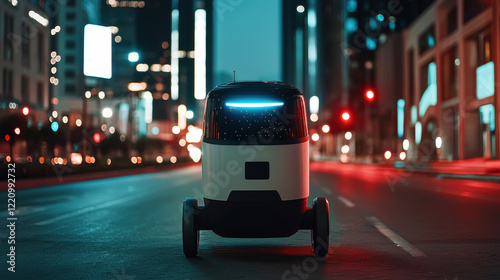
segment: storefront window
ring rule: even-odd
[[[480,114],[480,122],[482,129],[483,154],[484,157],[488,158],[495,157],[496,153],[495,148],[495,107],[491,104],[480,106],[479,110]]]
[[[419,117],[423,117],[429,107],[437,104],[437,71],[435,62],[430,62],[427,66],[422,68],[421,76],[423,84],[427,79],[427,86],[421,88],[425,88],[425,90],[420,101],[419,106]]]
[[[484,10],[491,6],[492,2],[491,0],[464,0],[464,9],[463,11],[464,23],[468,21],[480,13]]]
[[[443,101],[449,100],[458,96],[458,67],[460,64],[457,54],[457,48],[453,47],[444,54],[443,59]]]
[[[491,35],[488,29],[478,35],[478,51],[479,49],[478,58],[479,65],[476,69],[476,95],[478,99],[480,99],[494,95],[495,89],[494,67],[494,63],[491,59]]]

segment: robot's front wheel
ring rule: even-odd
[[[327,255],[329,248],[329,207],[328,200],[324,197],[314,199],[312,208],[313,214],[313,228],[311,233],[312,243],[312,248],[315,256],[321,258]]]
[[[194,257],[198,254],[199,238],[199,232],[197,224],[198,201],[193,198],[186,198],[183,204],[183,221],[182,226],[183,246],[183,250],[186,257]]]

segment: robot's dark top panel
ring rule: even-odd
[[[204,131],[204,142],[216,144],[241,144],[256,145],[261,144],[270,145],[300,143],[308,140],[307,123],[304,100],[302,93],[294,87],[283,83],[275,82],[237,82],[218,86],[208,94],[205,108]]]
[[[238,92],[241,90],[260,90],[267,91],[280,90],[278,91],[286,90],[290,90],[298,92],[301,94],[300,91],[293,86],[285,83],[275,81],[257,82],[250,81],[246,82],[232,82],[224,84],[219,85],[212,90],[212,92],[225,91],[223,92],[229,93],[232,89],[234,92]]]

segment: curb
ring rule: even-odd
[[[69,183],[102,179],[122,176],[161,172],[174,170],[184,168],[186,167],[199,165],[200,163],[189,162],[191,163],[187,163],[173,164],[168,166],[156,167],[146,167],[134,169],[128,169],[108,171],[91,173],[65,176],[62,178],[55,177],[45,178],[41,178],[29,179],[17,181],[15,185],[15,189],[26,189],[45,186]],[[7,191],[7,184],[1,186],[0,191]]]
[[[476,180],[478,181],[495,182],[500,182],[500,174],[496,172],[489,174],[465,174],[461,173],[439,172],[433,168],[427,165],[421,164],[420,163],[421,167],[418,167],[419,163],[413,165],[397,167],[393,165],[388,165],[387,163],[377,164],[367,164],[358,162],[342,163],[326,159],[322,159],[313,161],[317,162],[331,162],[337,164],[364,165],[368,165],[375,166],[380,168],[384,168],[396,170],[404,170],[408,172],[412,172],[433,177],[439,180],[444,179]]]

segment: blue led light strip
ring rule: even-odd
[[[228,102],[227,101],[226,106],[230,107],[241,108],[255,108],[270,107],[274,107],[283,106],[284,103],[282,102]]]

